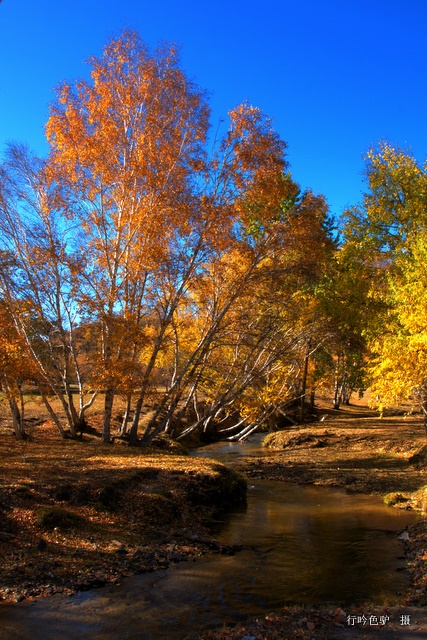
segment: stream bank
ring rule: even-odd
[[[388,494],[401,495],[401,500],[394,507],[419,513],[419,521],[408,530],[408,537],[404,543],[411,583],[405,599],[407,605],[427,606],[427,524],[425,516],[427,509],[426,473],[427,453],[423,418],[415,416],[391,415],[382,418],[365,407],[351,406],[336,412],[321,423],[293,427],[267,436],[268,447],[262,447],[252,456],[247,456],[242,469],[242,460],[227,459],[227,465],[237,471],[243,471],[249,482],[256,479],[273,480],[318,486],[343,488],[349,493],[361,493],[385,498]]]
[[[248,505],[223,514],[214,534],[221,548],[232,549],[244,542],[244,547],[239,553],[224,555],[219,549],[195,562],[180,563],[165,570],[131,577],[116,585],[77,594],[70,599],[57,596],[0,607],[0,626],[3,640],[56,640],[61,637],[71,640],[121,640],[126,637],[141,640],[183,640],[205,629],[220,626],[222,622],[243,623],[253,614],[265,619],[265,612],[278,611],[289,601],[305,603],[305,614],[296,620],[307,619],[294,629],[312,632],[313,602],[328,604],[334,611],[355,601],[361,605],[368,597],[384,605],[396,600],[396,593],[403,590],[407,581],[397,531],[414,521],[416,515],[387,508],[375,497],[350,495],[339,489],[309,487],[266,481],[258,481],[248,488]],[[274,616],[269,625],[278,619]]]
[[[0,601],[16,603],[58,594],[71,595],[122,581],[125,576],[156,572],[201,556],[213,549],[226,554],[233,551],[217,545],[208,532],[207,523],[217,509],[240,503],[246,499],[246,482],[233,471],[214,461],[196,459],[167,450],[141,450],[119,445],[105,445],[87,435],[84,442],[71,440],[59,441],[52,425],[47,423],[36,427],[30,441],[18,441],[8,432],[2,433],[0,439],[0,558]]]
[[[392,492],[401,494],[408,499],[395,505],[404,509],[417,510],[420,518],[404,532],[402,542],[410,583],[397,605],[378,607],[369,602],[359,607],[342,608],[320,607],[286,607],[280,612],[270,613],[237,626],[207,632],[197,637],[201,640],[240,640],[244,637],[266,640],[317,639],[322,640],[380,638],[384,640],[419,640],[427,638],[427,525],[425,517],[426,503],[426,461],[425,434],[422,417],[391,415],[382,418],[363,406],[349,406],[340,411],[329,412],[322,423],[292,427],[271,437],[271,447],[257,451],[254,456],[248,456],[244,463],[244,472],[249,481],[261,479],[312,485],[344,488],[347,492],[384,496]],[[348,615],[364,616],[368,614],[389,617],[385,626],[348,625],[346,621]],[[234,469],[241,470],[243,462],[230,455],[226,463]],[[408,615],[412,624],[401,625],[401,615]]]
[[[165,458],[161,464],[158,459],[155,473],[145,472],[146,494],[160,501],[145,535],[149,534],[146,545],[133,546],[123,537],[129,534],[129,516],[132,510],[126,512],[126,519],[114,511],[104,511],[103,521],[92,522],[99,536],[99,526],[109,528],[110,535],[108,545],[99,544],[99,540],[69,537],[63,547],[64,555],[51,563],[44,562],[43,574],[36,576],[43,590],[33,595],[23,581],[26,561],[30,575],[41,558],[49,558],[48,553],[66,536],[54,531],[43,535],[47,548],[39,548],[40,530],[29,530],[33,535],[24,555],[11,558],[25,592],[24,597],[30,600],[53,592],[48,590],[54,576],[63,573],[65,568],[71,576],[77,562],[80,571],[74,577],[86,579],[79,591],[103,584],[91,584],[91,571],[97,568],[93,558],[103,559],[97,569],[103,573],[105,566],[112,568],[105,582],[120,582],[124,575],[140,572],[138,566],[149,575],[172,564],[178,565],[203,554],[209,549],[215,553],[235,553],[231,544],[219,545],[209,535],[202,521],[209,513],[202,507],[208,495],[201,493],[198,507],[181,516],[179,532],[161,519],[166,515],[166,521],[174,512],[180,488],[197,485],[201,465],[214,471],[211,462],[188,458],[183,458],[178,466]],[[235,454],[228,456],[227,465],[251,478],[271,477],[282,480],[296,480],[301,484],[321,484],[345,487],[347,491],[381,494],[387,490],[412,491],[426,482],[421,463],[408,461],[424,444],[417,421],[393,420],[374,425],[369,417],[340,423],[304,426],[303,435],[291,430],[286,433],[286,446],[274,452],[262,448],[234,462]],[[351,609],[312,607],[289,607],[281,613],[263,615],[257,620],[223,631],[210,632],[199,637],[241,639],[245,636],[260,638],[323,638],[331,640],[334,633],[347,634],[351,631],[344,626],[342,613],[377,611],[390,617],[389,629],[405,605],[403,597],[402,604],[396,607],[374,608],[370,605]],[[427,545],[425,522],[421,520],[407,530],[408,537],[402,541],[409,564],[412,583],[409,593],[405,597],[407,603],[424,605],[425,599],[425,549]],[[42,475],[37,474],[38,484],[28,482],[28,473],[36,464],[35,455],[22,445],[11,462],[10,472],[19,468],[27,485],[23,487],[14,479],[18,497],[23,500],[21,507],[31,508],[31,499],[39,499],[41,485],[51,486],[59,463],[51,458]],[[92,478],[91,470],[111,482],[112,467],[119,476],[126,475],[127,453],[119,457],[115,466],[103,456],[101,449],[96,448],[87,459],[76,463],[62,451],[67,472],[73,473],[82,482]],[[4,547],[9,554],[17,540],[7,540]],[[14,602],[20,590],[5,594]],[[324,446],[313,446],[318,438],[326,439]],[[164,485],[164,478],[175,479],[170,487]],[[81,513],[91,514],[83,506],[77,506]],[[388,638],[383,627],[380,638]],[[403,431],[408,440],[398,439]],[[122,569],[131,561],[127,574]],[[68,566],[63,566],[68,555],[70,561]],[[134,497],[141,500],[141,491]],[[348,476],[357,478],[349,483]],[[166,572],[159,571],[159,579]],[[203,453],[209,455],[209,446]]]

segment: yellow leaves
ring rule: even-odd
[[[421,167],[412,154],[383,141],[377,148],[369,150],[366,159],[366,173],[369,189],[364,198],[363,207],[350,210],[347,215],[345,255],[353,256],[355,266],[359,262],[366,298],[367,309],[373,312],[365,316],[365,328],[363,332],[367,338],[374,357],[370,369],[373,380],[373,395],[378,395],[383,406],[413,398],[427,384],[427,322],[427,271],[425,266],[427,257],[427,176],[426,167]]]
[[[421,234],[413,241],[407,244],[407,252],[396,260],[396,269],[391,270],[388,275],[389,292],[388,299],[391,308],[389,316],[389,325],[385,333],[376,340],[372,346],[377,358],[372,368],[374,379],[373,392],[378,394],[385,405],[409,399],[418,388],[423,388],[427,383],[427,276],[425,267],[427,254],[425,235]]]
[[[368,185],[368,190],[363,199],[363,207],[354,208],[346,212],[347,222],[345,232],[348,239],[359,245],[359,255],[369,261],[375,260],[394,259],[397,252],[405,250],[405,243],[410,235],[427,225],[427,172],[420,166],[411,153],[393,146],[383,141],[377,148],[370,149],[366,157],[366,166],[365,173]]]

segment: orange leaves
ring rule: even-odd
[[[270,119],[259,109],[244,103],[229,113],[231,124],[227,143],[233,142],[235,155],[240,164],[240,171],[251,171],[256,176],[271,174],[284,169],[286,165],[284,157],[286,145],[279,137],[272,127]]]
[[[250,384],[252,366],[262,386],[267,364],[278,356],[286,329],[282,327],[280,295],[284,292],[280,277],[294,260],[319,262],[318,210],[323,209],[314,197],[298,200],[298,187],[286,171],[285,145],[262,110],[245,103],[230,111],[230,128],[211,156],[206,144],[209,127],[209,112],[204,93],[183,74],[174,46],[165,46],[150,53],[135,32],[127,31],[108,43],[99,57],[90,59],[91,79],[60,85],[46,128],[51,152],[40,173],[33,172],[41,180],[29,228],[33,235],[30,250],[22,247],[22,273],[35,301],[41,327],[39,344],[46,376],[55,379],[55,391],[70,390],[63,404],[73,412],[72,385],[78,384],[82,414],[84,388],[103,388],[107,391],[106,424],[114,393],[139,393],[131,432],[134,437],[146,393],[160,382],[167,388],[158,408],[174,412],[189,386],[194,390],[204,380],[217,381],[218,401],[231,390],[234,398]],[[223,360],[229,360],[229,377],[222,375]],[[28,196],[28,202],[34,200],[35,188]],[[80,329],[90,327],[89,335]]]
[[[274,130],[269,119],[261,110],[245,103],[229,112],[230,120],[230,127],[211,163],[212,172],[217,175],[216,192],[223,207],[231,206],[235,220],[245,228],[255,225],[257,227],[267,220],[274,219],[280,210],[280,203],[287,194],[291,182],[284,179],[283,172],[287,166],[285,158],[286,145]],[[225,207],[224,214],[228,213]]]
[[[51,159],[61,179],[70,180],[74,191],[77,183],[81,197],[102,198],[103,215],[109,216],[118,210],[139,220],[141,234],[157,224],[180,224],[179,207],[189,199],[190,172],[201,171],[204,165],[201,161],[200,145],[206,138],[208,110],[199,90],[187,80],[179,68],[175,49],[166,49],[150,54],[134,32],[126,31],[121,37],[108,43],[101,58],[92,58],[92,83],[80,82],[73,88],[63,84],[58,91],[58,101],[52,107],[47,129],[48,138],[51,144]],[[142,199],[151,200],[151,206],[140,206]]]
[[[35,378],[37,374],[35,365],[27,352],[25,342],[23,338],[19,333],[14,323],[12,315],[6,305],[2,302],[0,306],[0,388],[5,394],[7,398],[11,414],[13,427],[17,438],[19,439],[25,435],[23,423],[23,405],[22,386],[23,382],[31,378]],[[21,406],[18,410],[18,402]]]

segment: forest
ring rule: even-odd
[[[366,191],[360,203],[346,210],[341,221],[332,220],[324,196],[300,188],[292,177],[284,143],[263,111],[245,102],[228,112],[228,126],[211,124],[207,94],[186,77],[174,46],[162,46],[150,53],[137,33],[127,30],[106,45],[101,56],[90,60],[90,78],[58,85],[45,130],[50,153],[39,159],[22,143],[10,143],[0,168],[0,377],[16,437],[25,439],[25,392],[30,388],[38,393],[61,438],[76,438],[88,428],[87,415],[96,398],[103,398],[102,441],[109,444],[116,435],[144,447],[163,431],[179,441],[192,433],[219,432],[220,436],[240,440],[264,425],[276,426],[283,420],[303,422],[319,391],[328,391],[336,408],[369,388],[378,410],[406,401],[427,415],[427,268],[427,172],[410,153],[383,140],[365,154]],[[117,398],[125,406],[118,431],[111,423]]]

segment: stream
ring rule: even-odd
[[[356,604],[367,600],[379,604],[391,600],[405,589],[407,579],[398,531],[419,519],[415,513],[385,507],[379,498],[348,494],[343,490],[258,480],[248,485],[248,506],[222,515],[214,530],[215,538],[225,545],[244,545],[245,549],[231,556],[217,554],[171,566],[170,569],[128,578],[121,583],[69,597],[53,596],[37,602],[0,606],[1,640],[56,640],[61,637],[67,640],[178,640],[224,622],[240,622],[251,616],[269,612],[286,604]],[[223,461],[237,458],[243,465],[246,457],[266,454],[260,449],[259,438],[249,443],[218,443],[199,450],[194,455],[208,456]]]

